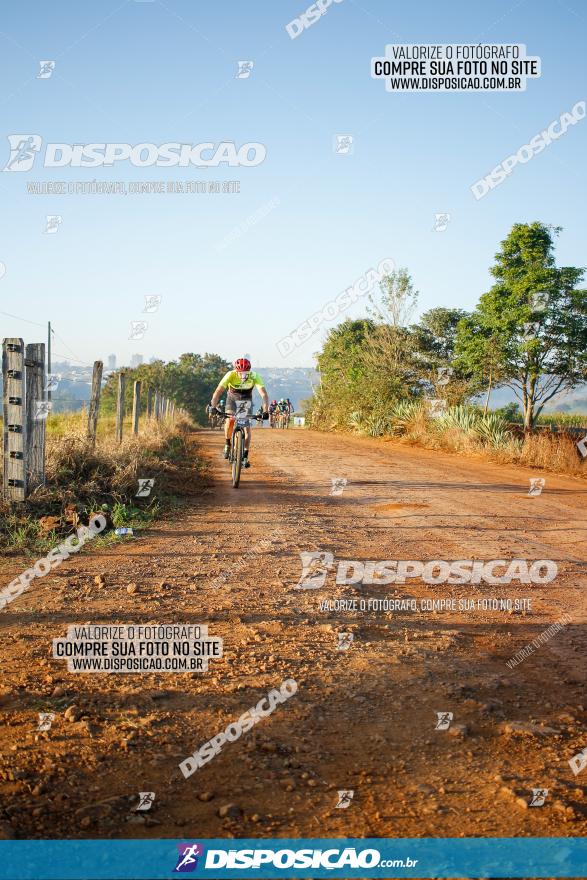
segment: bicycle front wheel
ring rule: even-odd
[[[244,438],[242,430],[238,429],[234,429],[232,441],[232,484],[234,488],[238,488],[240,479],[242,463]]]

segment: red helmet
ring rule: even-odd
[[[234,369],[239,372],[246,372],[251,370],[251,362],[246,358],[239,358],[234,361]]]

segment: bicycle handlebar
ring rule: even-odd
[[[235,418],[237,413],[229,413],[223,412],[217,409],[211,411],[223,418]],[[247,418],[253,419],[259,421],[263,421],[263,414],[259,415],[248,415]]]

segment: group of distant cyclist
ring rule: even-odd
[[[274,399],[270,403],[263,381],[258,373],[252,372],[250,359],[243,357],[235,360],[233,365],[234,369],[225,374],[218,385],[207,408],[209,423],[212,428],[219,427],[224,423],[225,437],[224,458],[229,459],[231,451],[231,443],[234,427],[235,415],[242,402],[247,402],[252,406],[253,389],[257,388],[262,400],[262,404],[258,418],[262,420],[268,420],[271,428],[288,428],[294,407],[289,398]],[[251,438],[250,427],[245,428],[245,444],[242,464],[246,469],[250,466],[248,458]]]
[[[269,422],[271,428],[288,428],[294,408],[289,398],[281,398],[279,401],[275,400],[271,401],[269,408]]]

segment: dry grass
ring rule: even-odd
[[[65,414],[51,417],[47,425],[46,458],[46,484],[31,493],[25,504],[12,511],[8,505],[0,505],[0,548],[16,550],[38,550],[50,545],[59,537],[70,532],[77,522],[87,522],[90,514],[102,509],[112,525],[139,527],[154,519],[161,509],[177,505],[187,496],[200,494],[203,484],[202,464],[188,438],[190,427],[186,422],[176,424],[147,422],[137,438],[128,432],[120,444],[114,441],[114,419],[101,418],[101,430],[94,448],[85,437],[85,419],[79,414]],[[154,487],[149,497],[137,499],[138,479],[154,479]]]

